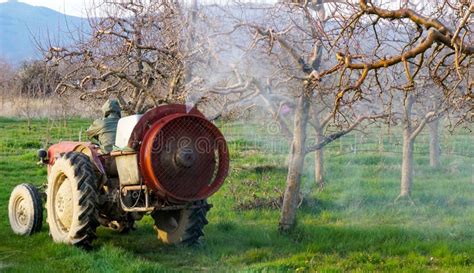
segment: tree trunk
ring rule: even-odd
[[[287,231],[294,227],[296,220],[296,213],[299,201],[300,201],[300,188],[301,180],[304,164],[304,160],[306,153],[306,131],[310,107],[310,103],[312,95],[312,90],[305,85],[298,100],[295,112],[294,126],[293,131],[294,131],[290,154],[290,158],[286,185],[281,212],[281,216],[279,224],[280,231]],[[314,71],[318,71],[321,63],[322,51],[322,46],[319,42],[314,45],[314,54],[310,61],[312,70]],[[325,10],[322,5],[316,5],[314,9],[318,14],[319,18],[325,18]],[[299,65],[300,64],[302,59],[298,60]]]
[[[379,139],[378,138],[379,145],[378,147],[379,153],[383,153],[384,151],[384,129],[382,128],[380,128]]]
[[[306,133],[306,128],[308,120],[309,104],[309,98],[304,93],[299,97],[295,113],[294,127],[294,131],[290,155],[289,167],[286,184],[286,188],[283,201],[279,226],[281,231],[288,231],[293,227],[296,221],[296,212],[300,197],[299,198],[301,180],[304,164],[305,151]]]
[[[430,123],[429,124],[429,136],[430,142],[429,140],[430,148],[430,166],[433,168],[439,168],[440,164],[440,155],[439,132],[439,119],[436,119]]]
[[[318,186],[319,190],[323,190],[324,186],[324,148],[321,148],[315,151],[315,181]],[[324,140],[323,130],[320,126],[319,118],[315,118],[315,123],[317,128],[315,128],[316,134],[316,143],[320,143]]]
[[[324,149],[322,148],[320,149],[318,149],[315,153],[315,180],[318,186],[319,190],[323,190],[324,186]]]
[[[413,180],[413,151],[414,141],[411,137],[411,132],[405,127],[403,135],[403,150],[402,159],[401,182],[401,186],[400,197],[409,197],[411,193],[412,184]]]
[[[410,197],[412,184],[413,180],[413,151],[414,137],[412,137],[412,126],[411,119],[412,107],[414,102],[414,98],[412,95],[408,95],[404,102],[404,108],[403,133],[403,145],[402,160],[401,181],[401,185],[400,194],[398,198]]]

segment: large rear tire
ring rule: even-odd
[[[43,210],[41,197],[36,187],[30,184],[24,183],[16,186],[13,190],[10,196],[8,208],[8,212],[10,225],[13,232],[19,235],[31,235],[42,230]]]
[[[97,212],[98,193],[95,174],[91,163],[89,157],[84,154],[76,152],[70,152],[56,160],[52,167],[48,178],[47,197],[47,219],[50,229],[50,233],[54,241],[78,246],[89,247],[96,236],[96,229],[98,225]]]
[[[208,224],[206,217],[209,207],[206,201],[201,201],[201,206],[198,208],[166,211],[162,210],[155,211],[151,214],[155,221],[154,228],[157,234],[158,239],[165,244],[174,245],[194,246],[199,244],[199,239],[204,235],[203,230],[204,226]]]

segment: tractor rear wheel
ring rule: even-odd
[[[25,183],[15,186],[12,192],[9,200],[8,213],[10,225],[14,233],[21,235],[31,235],[41,230],[42,226],[43,210],[41,197],[36,187],[30,184]]]
[[[157,233],[157,236],[159,240],[166,244],[173,245],[178,245],[193,246],[199,244],[199,239],[204,235],[203,230],[204,226],[209,223],[207,222],[206,215],[209,208],[206,201],[201,201],[202,206],[198,208],[190,209],[172,210],[168,211],[162,210],[155,211],[151,214],[155,221],[154,229]]]
[[[97,191],[96,179],[91,161],[87,155],[77,152],[70,152],[56,160],[52,167],[48,178],[47,197],[47,219],[50,229],[50,233],[54,241],[78,246],[89,247],[96,236],[96,229],[98,225],[97,214],[98,190]]]

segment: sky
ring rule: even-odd
[[[18,0],[18,2],[23,2],[31,5],[47,7],[65,14],[77,16],[86,17],[85,8],[90,1],[91,0]],[[13,0],[0,0],[0,3],[5,2],[11,1]]]

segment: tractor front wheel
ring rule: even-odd
[[[89,247],[96,236],[96,229],[98,225],[97,214],[97,209],[98,193],[95,176],[92,164],[88,156],[82,153],[74,152],[70,152],[56,160],[52,167],[48,178],[47,197],[47,219],[50,229],[50,233],[54,241],[78,246]]]
[[[159,240],[166,244],[173,245],[178,245],[193,246],[199,244],[199,239],[204,235],[203,230],[204,226],[208,223],[206,216],[209,207],[206,201],[201,201],[202,205],[201,207],[190,209],[172,210],[168,211],[162,210],[155,211],[151,214],[155,221],[154,229],[157,233],[157,236]]]
[[[43,215],[43,210],[41,197],[36,187],[30,184],[25,183],[17,186],[12,191],[9,201],[8,210],[9,221],[13,232],[19,235],[31,235],[41,230]]]

